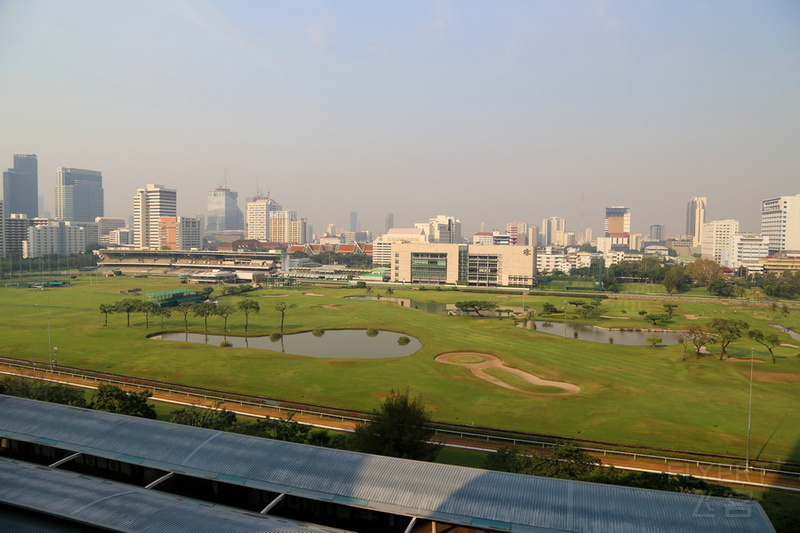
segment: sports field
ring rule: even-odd
[[[46,290],[0,286],[0,355],[47,362],[51,346],[56,346],[59,364],[325,405],[373,410],[390,389],[410,387],[412,393],[420,393],[437,420],[639,445],[745,455],[751,347],[756,355],[752,413],[752,457],[800,462],[800,343],[781,333],[782,346],[775,349],[777,364],[772,364],[765,348],[744,338],[728,347],[729,360],[718,360],[719,346],[711,346],[712,355],[696,359],[691,345],[685,357],[682,346],[657,347],[613,345],[580,341],[515,327],[511,319],[437,316],[384,301],[346,300],[345,296],[365,294],[364,289],[276,288],[249,293],[261,305],[261,313],[250,316],[249,335],[268,335],[279,330],[280,315],[274,308],[279,301],[297,306],[286,310],[286,332],[347,328],[394,330],[420,339],[423,349],[409,357],[388,359],[320,359],[260,350],[152,341],[145,336],[161,331],[184,331],[184,315],[175,313],[162,324],[153,316],[147,329],[142,313],[132,314],[129,329],[124,315],[112,314],[106,327],[98,306],[129,297],[120,293],[136,287],[147,293],[187,287],[172,279],[87,276],[72,280],[73,286]],[[800,310],[784,316],[765,307],[737,307],[727,302],[679,302],[673,319],[664,325],[672,330],[713,317],[737,317],[766,332],[774,322],[800,330]],[[605,327],[648,327],[637,312],[663,313],[662,300],[604,300],[601,315],[593,321]],[[394,296],[438,303],[492,299],[502,308],[522,308],[522,296],[394,289]],[[472,372],[468,366],[436,361],[438,355],[455,352],[476,352],[490,355],[500,361],[483,373],[515,388],[503,387]],[[545,301],[561,307],[568,298],[526,296],[524,305],[541,313]],[[532,385],[527,375],[580,387],[578,393],[564,394],[564,388]],[[240,312],[228,318],[229,335],[244,335],[244,314]],[[223,318],[209,317],[209,333],[222,334]],[[189,315],[190,331],[203,332],[203,319]],[[241,297],[221,297],[220,301],[234,305]],[[569,320],[578,320],[571,307]]]

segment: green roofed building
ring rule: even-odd
[[[172,307],[184,302],[199,302],[200,300],[196,290],[192,289],[178,289],[168,291],[145,294],[146,299],[159,307]]]

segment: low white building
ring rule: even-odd
[[[427,243],[427,237],[423,229],[419,228],[392,228],[373,242],[373,264],[378,265],[391,265],[392,261],[392,244],[397,243]]]
[[[442,284],[454,284],[472,286],[512,286],[529,287],[534,285],[536,254],[533,247],[517,246],[504,246],[422,243],[393,243],[392,248],[391,281],[405,283]]]
[[[759,264],[759,259],[769,256],[770,238],[767,236],[756,235],[751,233],[736,233],[730,237],[729,246],[722,252],[721,257],[720,265],[735,270],[743,266],[748,268],[752,268]]]
[[[85,229],[81,227],[68,225],[63,222],[50,220],[47,224],[28,227],[28,238],[23,243],[23,257],[28,258],[42,257],[48,255],[69,255],[84,252],[87,246]]]

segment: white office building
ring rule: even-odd
[[[270,213],[276,211],[282,210],[282,206],[268,196],[257,196],[247,199],[245,216],[246,222],[246,238],[266,242],[270,241]]]
[[[730,237],[729,246],[723,253],[720,265],[726,267],[736,270],[743,266],[749,268],[757,266],[760,258],[766,258],[769,254],[769,238],[765,236],[757,235],[750,233],[736,233]]]
[[[390,265],[392,257],[392,245],[396,243],[427,243],[427,237],[422,229],[416,228],[392,228],[373,242],[373,264],[378,265]]]
[[[161,185],[149,184],[144,188],[137,189],[134,199],[134,244],[138,247],[144,249],[158,249],[160,245],[160,225],[162,217],[175,217],[177,208],[177,194],[176,189],[169,189]]]
[[[461,233],[461,221],[450,216],[443,215],[439,215],[431,219],[426,223],[416,223],[414,228],[422,229],[427,237],[428,242],[432,243],[453,244],[460,244],[464,242]]]
[[[770,254],[783,251],[800,251],[800,194],[793,196],[782,196],[762,201],[761,234],[769,239]]]
[[[733,235],[739,232],[739,221],[730,219],[708,222],[703,225],[701,237],[702,249],[701,254],[702,258],[712,260],[721,265],[723,253],[730,247],[730,240]]]

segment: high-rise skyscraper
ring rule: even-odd
[[[762,201],[761,215],[761,231],[762,235],[769,238],[769,250],[771,254],[783,251],[800,251],[800,194],[793,196],[783,196],[769,199]]]
[[[55,194],[56,219],[65,221],[78,222],[92,222],[98,217],[104,217],[104,193],[102,183],[102,174],[98,171],[62,167],[58,167]]]
[[[3,173],[3,197],[6,216],[14,214],[23,214],[30,218],[38,217],[38,163],[36,154],[14,154],[14,166]]]
[[[258,195],[254,197],[248,198],[246,206],[246,238],[265,242],[269,242],[271,229],[270,224],[270,212],[282,210],[282,206],[268,196],[262,196]]]
[[[385,222],[385,233],[388,233],[390,229],[394,228],[394,217],[393,213],[389,213],[386,215]]]
[[[665,235],[665,225],[650,225],[649,241],[657,241],[661,242],[666,240]]]
[[[207,208],[206,227],[207,231],[215,231],[242,230],[244,224],[242,212],[238,206],[238,194],[225,187],[218,187],[210,192],[209,190],[207,201]]]
[[[358,215],[357,211],[351,211],[350,214],[350,231],[353,232],[357,232],[359,228],[358,227]]]
[[[630,209],[625,207],[617,206],[606,208],[604,222],[604,237],[611,238],[611,249],[630,249],[630,232],[631,224]]]
[[[702,229],[705,222],[705,212],[707,201],[707,197],[692,197],[689,202],[687,207],[686,228],[686,234],[687,238],[692,238],[693,246],[699,246],[702,238]]]
[[[547,246],[555,244],[565,244],[566,223],[564,218],[556,217],[550,217],[542,220],[542,225],[540,230],[539,239],[541,246]]]
[[[160,245],[160,226],[162,217],[176,217],[177,193],[175,189],[169,189],[161,185],[149,184],[144,188],[137,189],[134,199],[134,243],[137,247],[157,249]]]

